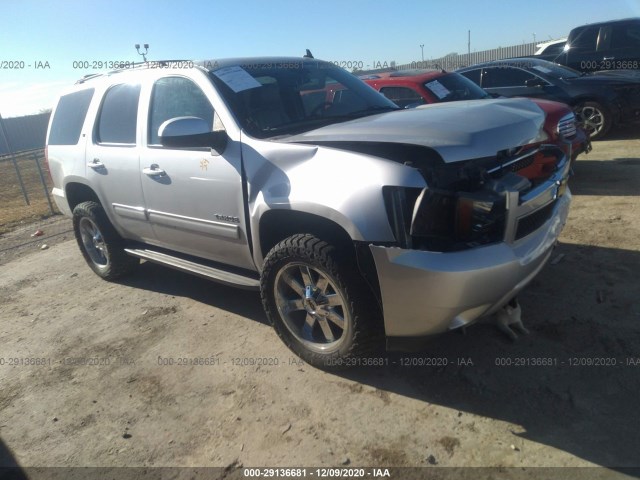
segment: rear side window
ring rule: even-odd
[[[140,92],[140,85],[124,84],[111,87],[106,93],[104,97],[97,124],[96,136],[98,143],[132,144],[136,144],[136,131],[138,104]]]
[[[524,86],[526,81],[532,79],[536,78],[534,75],[523,70],[515,68],[488,68],[484,70],[482,78],[482,88],[500,88]]]
[[[464,71],[466,72],[461,72],[461,74],[475,83],[475,84],[480,85],[481,83],[481,69],[473,69],[475,70]]]
[[[78,143],[84,121],[92,98],[94,93],[94,88],[84,90],[65,95],[60,98],[55,114],[53,118],[50,132],[49,141],[49,145],[75,145]]]

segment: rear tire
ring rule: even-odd
[[[610,111],[599,103],[594,101],[586,101],[577,105],[574,110],[577,118],[578,123],[582,125],[590,135],[591,140],[601,139],[608,133],[612,125],[612,115]]]
[[[298,234],[285,239],[274,247],[266,257],[261,279],[261,297],[266,314],[280,338],[291,350],[309,364],[325,370],[337,370],[362,364],[363,356],[376,351],[383,337],[382,318],[376,301],[360,275],[354,262],[344,256],[333,246],[309,234]]]
[[[92,201],[88,201],[78,204],[73,211],[73,224],[75,236],[81,251],[87,263],[96,274],[106,280],[114,280],[131,274],[139,264],[139,259],[127,255],[124,250],[125,244],[123,240],[112,225],[101,205]]]

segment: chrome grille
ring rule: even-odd
[[[564,138],[570,138],[576,135],[576,121],[575,114],[572,112],[562,117],[558,123],[557,129],[559,134]]]

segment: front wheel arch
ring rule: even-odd
[[[139,264],[139,259],[129,256],[125,251],[125,241],[117,232],[109,220],[102,206],[94,201],[86,201],[76,205],[73,211],[73,228],[78,245],[85,260],[91,269],[100,277],[106,280],[114,280],[131,274]]]

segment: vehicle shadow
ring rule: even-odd
[[[640,467],[640,418],[637,412],[637,400],[640,394],[640,299],[637,295],[638,287],[637,273],[640,269],[640,252],[579,245],[560,244],[553,255],[565,254],[557,264],[549,264],[519,298],[523,312],[523,321],[531,333],[512,342],[492,324],[481,324],[467,328],[466,334],[451,332],[430,340],[422,352],[408,355],[388,354],[386,367],[359,368],[339,374],[343,377],[393,393],[458,410],[462,416],[466,413],[516,424],[511,433],[515,445],[520,438],[551,446],[598,465],[614,468]],[[633,474],[640,479],[640,468]],[[461,421],[471,422],[469,417],[462,417]]]
[[[619,158],[609,161],[584,160],[580,157],[574,166],[575,175],[570,179],[569,184],[572,194],[577,195],[620,196],[640,196],[640,158]]]
[[[640,123],[632,123],[630,124],[625,124],[611,130],[604,139],[605,141],[616,140],[621,140],[640,139]]]
[[[553,447],[595,464],[620,470],[640,479],[640,417],[637,413],[637,400],[640,396],[640,301],[637,295],[640,252],[573,244],[559,244],[552,257],[561,261],[547,266],[520,296],[524,323],[531,333],[512,342],[492,324],[483,323],[469,327],[466,332],[451,332],[431,339],[418,354],[381,354],[388,365],[381,367],[360,367],[334,375],[423,402],[458,410],[464,422],[466,413],[515,424],[511,434],[515,445],[520,438]],[[140,273],[122,282],[132,287],[185,297],[267,324],[258,294],[221,285],[151,263],[144,263]]]
[[[23,468],[21,468],[11,451],[0,437],[0,477],[4,480],[27,480],[28,476]]]
[[[217,283],[150,262],[144,262],[136,274],[118,281],[120,284],[139,289],[152,291],[169,295],[190,298],[198,302],[239,315],[265,325],[269,324],[261,304],[259,292],[245,290]]]

